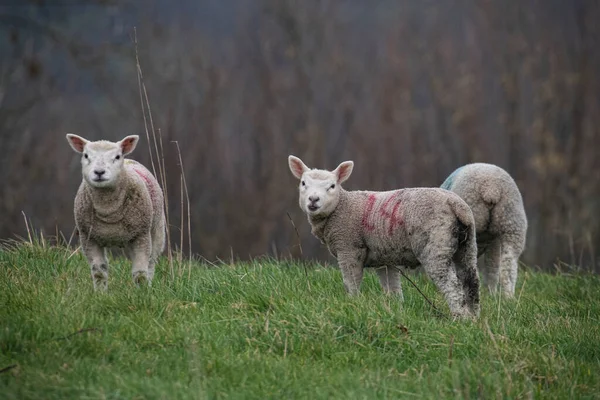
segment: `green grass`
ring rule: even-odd
[[[88,267],[82,256],[63,248],[23,245],[0,251],[0,369],[15,365],[0,373],[0,397],[4,399],[50,398],[245,398],[353,398],[598,398],[600,391],[600,277],[588,275],[553,275],[521,270],[517,291],[518,300],[508,301],[482,291],[482,314],[478,322],[456,322],[436,314],[414,288],[403,280],[405,303],[382,294],[375,274],[367,273],[360,297],[350,298],[345,294],[338,269],[316,264],[306,269],[296,263],[261,260],[216,268],[196,263],[190,277],[171,278],[163,261],[160,265],[152,288],[134,288],[130,278],[130,263],[121,259],[112,260],[108,294],[93,293]],[[447,308],[428,278],[415,276],[416,284],[447,314]]]

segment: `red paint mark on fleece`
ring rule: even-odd
[[[402,225],[404,221],[403,222],[402,216],[398,216],[397,213],[401,203],[401,200],[398,199],[394,206],[391,216],[389,228],[389,235],[391,235],[396,226]]]
[[[368,231],[372,231],[375,229],[375,225],[371,222],[369,220],[370,215],[373,210],[376,199],[376,195],[372,194],[368,196],[367,204],[363,213],[362,224],[363,228]]]
[[[401,200],[394,194],[388,196],[381,206],[375,208],[376,198],[376,194],[371,194],[368,198],[364,211],[362,221],[362,225],[365,230],[369,232],[373,231],[375,228],[375,224],[373,221],[375,211],[380,215],[384,223],[384,227],[387,223],[387,231],[388,235],[392,235],[395,229],[404,223],[400,210]]]
[[[141,177],[142,177],[146,184],[146,186],[148,190],[152,200],[156,200],[156,191],[154,185],[154,184],[146,174],[145,172],[135,167],[132,167],[135,172]]]
[[[379,211],[380,214],[386,219],[388,219],[391,215],[388,210],[388,207],[390,203],[394,200],[394,196],[392,195],[391,197],[390,195],[382,205]]]
[[[393,193],[387,199],[380,208],[379,212],[385,220],[389,222],[388,229],[388,235],[392,235],[395,228],[403,223],[402,218],[398,216],[398,210],[400,206],[401,200],[397,198]],[[392,207],[391,204],[395,201],[394,205]]]

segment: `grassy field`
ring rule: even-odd
[[[136,289],[130,279],[130,263],[121,259],[112,260],[108,294],[95,294],[84,257],[65,248],[22,245],[0,251],[0,397],[4,399],[50,398],[250,398],[444,398],[600,398],[600,277],[588,275],[566,274],[559,276],[521,270],[516,300],[508,301],[484,292],[481,320],[474,322],[457,322],[436,314],[415,289],[403,280],[405,303],[381,293],[375,274],[367,273],[360,297],[350,298],[344,292],[339,271],[322,265],[307,266],[267,259],[216,268],[196,263],[190,275],[172,279],[163,260],[152,287]],[[415,276],[416,283],[443,313],[448,309],[428,279]]]

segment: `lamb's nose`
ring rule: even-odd
[[[105,170],[101,169],[103,170],[94,170],[94,173],[97,175],[101,177],[105,172]]]
[[[311,203],[315,203],[319,201],[320,198],[316,196],[309,196],[309,198],[308,198]]]

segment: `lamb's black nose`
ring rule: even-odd
[[[318,202],[320,198],[315,196],[309,196],[309,198],[308,198],[310,202],[314,203]]]
[[[105,170],[94,170],[94,173],[100,177],[105,173]]]

